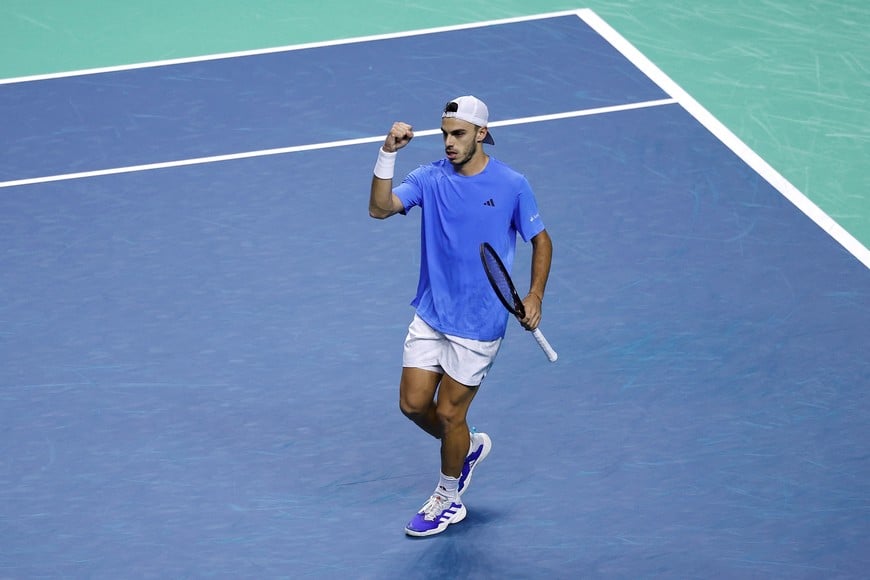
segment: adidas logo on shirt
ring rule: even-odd
[[[485,202],[484,201],[484,205],[492,207],[495,207],[495,204],[492,198],[491,198]]]

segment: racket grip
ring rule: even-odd
[[[540,329],[537,328],[531,332],[538,344],[544,352],[550,362],[556,362],[558,355],[544,336]]]

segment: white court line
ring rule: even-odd
[[[22,179],[0,182],[0,188],[5,188],[120,174],[212,163],[292,153],[349,146],[371,143],[382,143],[386,135],[377,136],[252,151],[178,160],[111,168]],[[676,104],[676,99],[664,99],[545,115],[490,122],[489,127],[499,127],[549,121],[584,116],[605,114],[672,104]],[[442,134],[440,128],[414,132],[417,137]]]
[[[870,269],[870,251],[866,247],[785,178],[732,132],[613,28],[590,9],[577,10],[578,16],[627,58],[663,90],[677,100],[679,104],[733,152],[793,204],[866,266]]]
[[[267,48],[231,52],[122,65],[95,68],[0,79],[0,85],[106,73],[174,65],[286,52],[308,49],[376,41],[470,29],[574,15],[579,15],[578,10],[566,10],[532,15],[499,19],[463,24],[365,36]]]

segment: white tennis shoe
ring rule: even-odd
[[[453,501],[440,494],[436,490],[405,528],[405,534],[421,537],[441,533],[451,524],[460,522],[467,516],[467,510],[458,497]]]

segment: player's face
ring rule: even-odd
[[[444,141],[445,153],[449,161],[457,168],[462,167],[471,160],[480,149],[478,139],[483,140],[480,136],[481,130],[469,122],[453,118],[443,118],[441,128]]]

